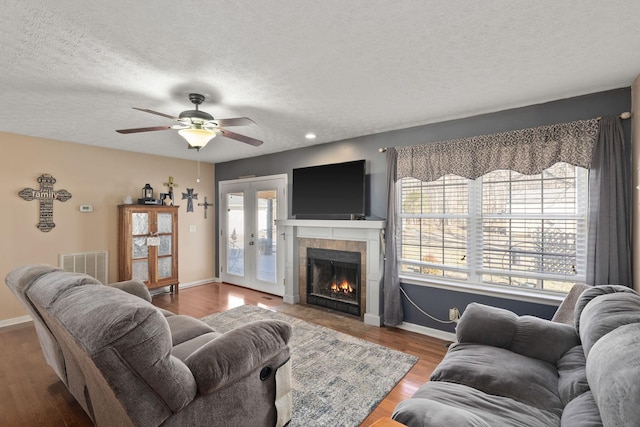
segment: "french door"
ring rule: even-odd
[[[283,247],[277,244],[282,241],[275,224],[276,219],[285,219],[287,214],[286,198],[287,174],[219,182],[220,201],[219,205],[220,231],[219,247],[220,261],[220,277],[222,281],[277,295],[284,296],[284,256]]]

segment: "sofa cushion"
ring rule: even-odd
[[[456,328],[456,335],[459,342],[481,344],[488,346],[504,348],[523,355],[539,359],[554,364],[567,351],[580,343],[574,328],[570,325],[552,322],[531,316],[518,316],[510,311],[477,303],[471,303],[466,308]]]
[[[171,317],[176,315],[176,314],[168,310],[159,307],[155,307],[163,314],[163,316],[167,317]]]
[[[222,335],[200,348],[188,357],[185,362],[194,374],[198,387],[198,391],[203,394],[209,394],[226,385],[242,378],[254,371],[256,366],[259,366],[277,355],[288,342],[291,335],[291,327],[288,323],[278,320],[265,320],[248,323],[238,327]]]
[[[124,291],[130,294],[135,295],[143,299],[148,302],[152,302],[152,298],[148,288],[144,283],[138,280],[127,280],[108,284],[108,286],[116,288]]]
[[[633,323],[640,323],[640,296],[632,291],[627,287],[632,292],[622,292],[603,294],[589,301],[581,312],[579,329],[583,347],[587,358],[593,345],[602,337],[620,326]],[[587,294],[591,289],[582,294]]]
[[[492,395],[506,397],[528,405],[553,412],[559,416],[563,406],[558,393],[558,381],[557,370],[555,366],[543,361],[518,354],[505,349],[475,344],[459,344],[452,345],[442,361],[436,368],[431,377],[431,381],[446,381],[465,385]]]
[[[172,346],[175,346],[207,333],[216,332],[213,328],[200,320],[186,315],[174,315],[165,317],[170,329],[172,341]]]
[[[570,350],[559,360],[557,365],[558,371],[558,391],[562,401],[565,406],[576,397],[588,391],[589,387],[587,380],[585,367],[586,363],[583,347],[581,345],[575,347]]]
[[[518,321],[516,330],[510,350],[523,355],[545,361],[554,364],[570,349],[579,344],[579,340],[574,328],[572,325],[551,322],[543,319],[532,316],[521,316]]]
[[[437,426],[476,427],[515,426],[540,427],[557,426],[560,422],[560,414],[555,411],[550,411],[543,408],[537,408],[506,397],[491,395],[464,385],[444,382],[428,382],[419,388],[412,398],[400,402],[394,411],[392,418],[410,427]]]
[[[617,427],[626,426],[640,426],[640,406],[637,399],[640,394],[640,322],[621,326],[604,336],[594,344],[587,358],[586,370],[593,397],[596,402],[604,425]]]
[[[634,290],[628,287],[620,285],[601,285],[597,286],[593,286],[586,290],[581,294],[575,307],[574,320],[574,325],[577,332],[580,336],[582,334],[581,327],[581,317],[584,309],[591,301],[604,295],[622,293],[637,294]]]
[[[171,354],[184,362],[190,355],[204,345],[215,339],[221,335],[220,333],[216,332],[209,332],[196,337],[181,343],[172,347]]]
[[[596,403],[591,392],[587,391],[569,402],[562,413],[561,422],[561,427],[602,427],[603,425]]]
[[[459,342],[483,344],[494,347],[509,348],[517,329],[518,317],[515,313],[507,310],[477,303],[469,303],[465,309],[461,318],[456,326],[456,337]]]
[[[103,285],[99,281],[91,276],[63,271],[52,274],[48,274],[41,277],[36,280],[27,291],[28,297],[38,306],[42,309],[48,309],[58,301],[56,300],[68,290],[79,286],[98,285]]]
[[[35,281],[42,276],[54,271],[63,271],[55,266],[41,264],[43,265],[29,265],[16,268],[7,274],[5,281],[12,290],[23,302],[27,302],[25,305],[31,307],[31,304],[24,298],[24,294],[27,288]]]

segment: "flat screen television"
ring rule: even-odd
[[[297,219],[365,219],[366,169],[366,160],[358,160],[346,162],[293,169],[292,200],[292,215]]]

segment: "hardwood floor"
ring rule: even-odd
[[[419,357],[419,361],[364,421],[361,425],[368,426],[380,417],[389,416],[398,402],[411,396],[427,379],[446,352],[446,342],[414,333],[393,328],[379,328],[370,326],[355,318],[307,306],[284,304],[282,298],[227,284],[213,283],[180,290],[178,295],[162,294],[154,296],[153,304],[177,313],[200,318],[212,313],[224,311],[240,305],[257,305],[293,316]],[[92,426],[91,421],[44,360],[33,325],[29,323],[0,330],[0,426]]]

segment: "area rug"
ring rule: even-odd
[[[293,392],[293,417],[289,427],[332,426],[357,427],[384,398],[417,361],[417,357],[394,350],[280,313],[250,305],[245,305],[201,319],[221,333],[246,323],[264,319],[275,319],[282,320],[292,325],[292,337],[289,343],[292,360]]]

